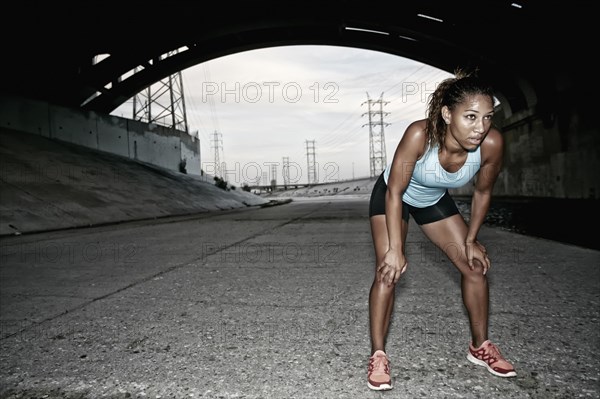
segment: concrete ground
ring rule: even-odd
[[[0,129],[1,180],[0,195],[0,398],[412,398],[544,398],[599,397],[599,251],[513,233],[499,228],[483,227],[480,237],[492,254],[490,336],[517,368],[517,378],[500,379],[466,361],[468,326],[460,296],[459,274],[412,224],[407,248],[411,268],[398,285],[395,313],[388,342],[395,388],[387,392],[372,392],[366,386],[366,368],[369,349],[367,299],[373,273],[373,253],[367,217],[369,181],[337,184],[317,192],[296,192],[290,203],[234,190],[227,192],[215,187],[212,182],[35,136]]]
[[[369,348],[367,297],[373,275],[373,254],[367,215],[367,196],[351,195],[297,200],[280,206],[243,208],[185,216],[0,238],[0,398],[8,398],[427,398],[599,398],[600,252],[483,226],[479,239],[487,246],[494,263],[489,275],[491,294],[490,337],[518,370],[515,378],[501,379],[466,361],[469,328],[460,295],[459,274],[439,252],[430,245],[414,224],[410,227],[408,249],[409,269],[398,285],[396,303],[387,349],[391,359],[394,390],[374,393],[366,387],[366,371]]]

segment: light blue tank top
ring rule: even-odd
[[[475,175],[479,171],[481,164],[480,146],[475,150],[468,153],[467,158],[464,164],[460,169],[453,173],[446,171],[441,165],[439,161],[438,150],[438,146],[430,148],[416,163],[414,171],[409,183],[402,197],[403,201],[413,206],[421,208],[433,205],[438,202],[445,193],[447,189],[461,187],[468,183]],[[384,179],[387,185],[392,164],[388,164],[384,171]]]

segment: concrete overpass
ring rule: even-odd
[[[600,186],[598,174],[599,135],[590,100],[598,85],[591,77],[596,68],[591,62],[582,59],[577,43],[584,44],[594,36],[593,2],[577,0],[566,3],[458,0],[452,2],[415,0],[398,2],[386,1],[360,2],[356,1],[304,2],[257,1],[236,3],[166,2],[151,7],[121,2],[99,2],[75,4],[58,4],[23,2],[13,6],[11,16],[0,29],[5,38],[3,68],[6,78],[0,82],[0,93],[30,98],[77,109],[107,114],[145,87],[175,72],[214,58],[246,50],[275,46],[306,44],[347,46],[381,51],[417,60],[450,72],[459,66],[479,69],[482,74],[495,82],[503,110],[496,118],[507,137],[507,160],[505,170],[497,187],[498,194],[568,198],[600,198]]]

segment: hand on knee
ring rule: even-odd
[[[474,279],[479,280],[485,278],[485,274],[484,272],[486,271],[483,264],[479,261],[475,259],[472,264],[473,264],[473,267],[467,267],[460,270],[464,270],[463,273],[464,277],[466,277],[470,279]]]

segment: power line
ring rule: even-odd
[[[399,96],[405,102],[411,102],[401,110],[403,114],[407,114],[418,108],[422,108],[426,105],[421,101],[414,101],[415,97],[414,93],[406,93],[406,89],[410,83],[415,83],[420,82],[419,89],[422,89],[425,82],[433,78],[431,75],[438,76],[444,71],[434,70],[428,70],[422,71],[429,66],[424,63],[414,70],[408,73],[385,91],[389,98],[390,93],[398,93],[396,98],[391,98],[389,102],[396,102]],[[352,129],[344,132],[341,128],[353,117],[350,114],[346,119],[341,122],[338,126],[331,130],[323,145],[326,147],[335,147],[340,144],[347,142],[352,138],[356,137],[356,130]],[[363,78],[377,74],[364,74],[362,77]],[[443,75],[442,79],[447,78]],[[420,95],[422,93],[415,93]],[[389,80],[389,77],[385,81]]]
[[[215,102],[213,96],[207,96],[211,117],[213,124],[213,128],[219,131],[221,130],[219,126],[219,122],[216,110]],[[212,82],[211,78],[209,66],[206,62],[203,65],[203,70],[204,74],[205,82]]]
[[[198,131],[203,135],[205,142],[210,142],[210,137],[207,129],[203,122],[202,118],[196,116],[196,111],[201,110],[201,107],[198,107],[194,99],[194,96],[189,96],[187,91],[186,94],[186,102],[188,105],[188,111],[193,111],[188,113],[188,121],[190,121],[190,125],[199,126]],[[189,84],[188,80],[185,74],[182,73],[182,77],[186,86]]]

